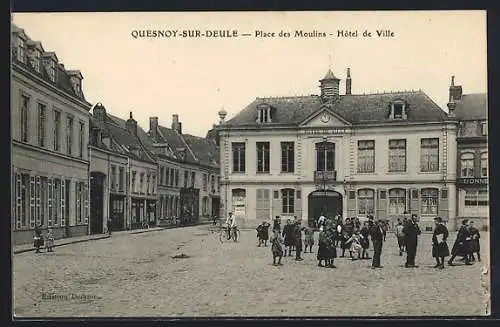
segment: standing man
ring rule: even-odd
[[[369,220],[370,228],[370,235],[372,240],[374,251],[372,263],[372,269],[378,268],[382,268],[380,261],[383,243],[383,231],[379,221],[374,222],[373,216],[370,216]]]
[[[283,256],[291,256],[292,248],[295,244],[295,225],[293,224],[292,223],[291,219],[287,219],[287,223],[284,227],[282,233],[282,235],[284,239],[285,251],[285,255]],[[288,251],[288,255],[287,254],[287,249]]]
[[[276,216],[274,220],[273,221],[273,226],[272,230],[275,231],[277,231],[280,235],[281,231],[281,228],[280,223],[281,225],[281,220],[280,216]]]
[[[111,236],[112,232],[112,219],[110,216],[107,221],[107,231],[109,236]]]
[[[405,250],[404,241],[404,233],[403,231],[404,227],[401,221],[402,220],[398,218],[396,228],[395,226],[395,231],[397,239],[399,250],[399,256],[402,256],[402,254]]]
[[[403,228],[404,238],[404,243],[406,247],[407,259],[406,258],[405,268],[410,268],[419,267],[415,265],[416,250],[417,252],[418,236],[422,233],[417,223],[417,218],[416,214],[412,214],[411,218],[407,225]]]
[[[231,238],[231,231],[235,225],[235,217],[234,217],[232,212],[229,212],[225,224],[226,224],[228,239],[229,241]]]
[[[302,242],[302,233],[301,220],[297,220],[296,219],[295,224],[294,232],[295,240],[296,257],[295,260],[298,261],[302,261],[301,255],[303,243]]]

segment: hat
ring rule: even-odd
[[[436,217],[434,220],[439,223],[443,222],[443,219],[440,217]]]

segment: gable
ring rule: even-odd
[[[341,117],[333,112],[325,108],[321,110],[309,117],[303,122],[299,126],[306,127],[342,127],[351,124],[345,120]]]

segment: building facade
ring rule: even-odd
[[[449,99],[448,108],[452,116],[455,116],[459,123],[457,137],[457,217],[460,219],[469,219],[475,221],[478,228],[487,229],[489,225],[489,181],[488,141],[487,137],[488,133],[487,93],[466,94],[462,94],[462,86],[455,85],[453,76],[452,80],[449,90]]]
[[[219,178],[219,160],[218,147],[214,139],[194,136],[182,132],[182,125],[177,114],[173,114],[171,128],[164,127],[158,123],[158,117],[150,117],[150,128],[148,132],[149,141],[154,148],[157,155],[163,157],[159,162],[158,172],[160,177],[160,209],[159,213],[162,219],[170,219],[171,215],[185,223],[194,223],[201,219],[219,215],[220,197],[218,184]]]
[[[11,42],[12,58],[11,108],[12,174],[12,220],[13,244],[32,242],[33,230],[36,225],[46,228],[52,228],[56,238],[84,235],[89,232],[89,161],[88,148],[89,112],[91,105],[86,101],[81,88],[83,77],[78,70],[66,70],[54,52],[45,51],[41,43],[30,39],[23,29],[12,24]]]
[[[106,231],[107,221],[111,218],[113,230],[121,230],[141,228],[147,226],[155,226],[157,222],[156,207],[157,183],[157,166],[155,156],[147,150],[146,146],[141,141],[139,135],[146,133],[137,124],[130,112],[130,118],[126,121],[107,113],[105,107],[99,102],[93,109],[93,114],[91,122],[91,182],[92,233],[101,233]]]
[[[224,122],[225,112],[220,113],[222,122],[218,128],[220,140],[222,202],[226,203],[224,214],[231,211],[237,215],[242,223],[249,226],[278,215],[286,218],[295,216],[311,225],[321,215],[365,218],[369,214],[393,222],[409,212],[419,215],[423,228],[431,229],[435,216],[440,216],[453,226],[456,213],[456,135],[457,123],[422,91],[353,95],[351,89],[352,80],[348,68],[345,95],[339,95],[339,80],[330,70],[320,82],[320,95],[290,97],[258,98],[228,121]]]

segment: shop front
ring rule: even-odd
[[[484,230],[488,229],[489,223],[489,201],[488,178],[484,177],[482,178],[460,178],[457,180],[458,194],[458,216],[459,220],[464,219],[468,219],[475,222],[476,227]],[[457,222],[458,225],[461,222]]]
[[[109,210],[112,221],[112,231],[120,231],[125,229],[125,196],[116,194],[110,194],[110,206]]]
[[[199,221],[199,189],[191,188],[184,188],[180,190],[180,205],[181,213],[180,217],[181,221],[181,224],[188,224],[195,223]]]
[[[148,222],[148,226],[151,227],[155,226],[157,225],[156,216],[156,200],[153,200],[149,199],[147,200],[146,201],[146,221]]]
[[[131,228],[134,229],[142,228],[145,224],[145,200],[140,198],[132,198],[131,201]]]

